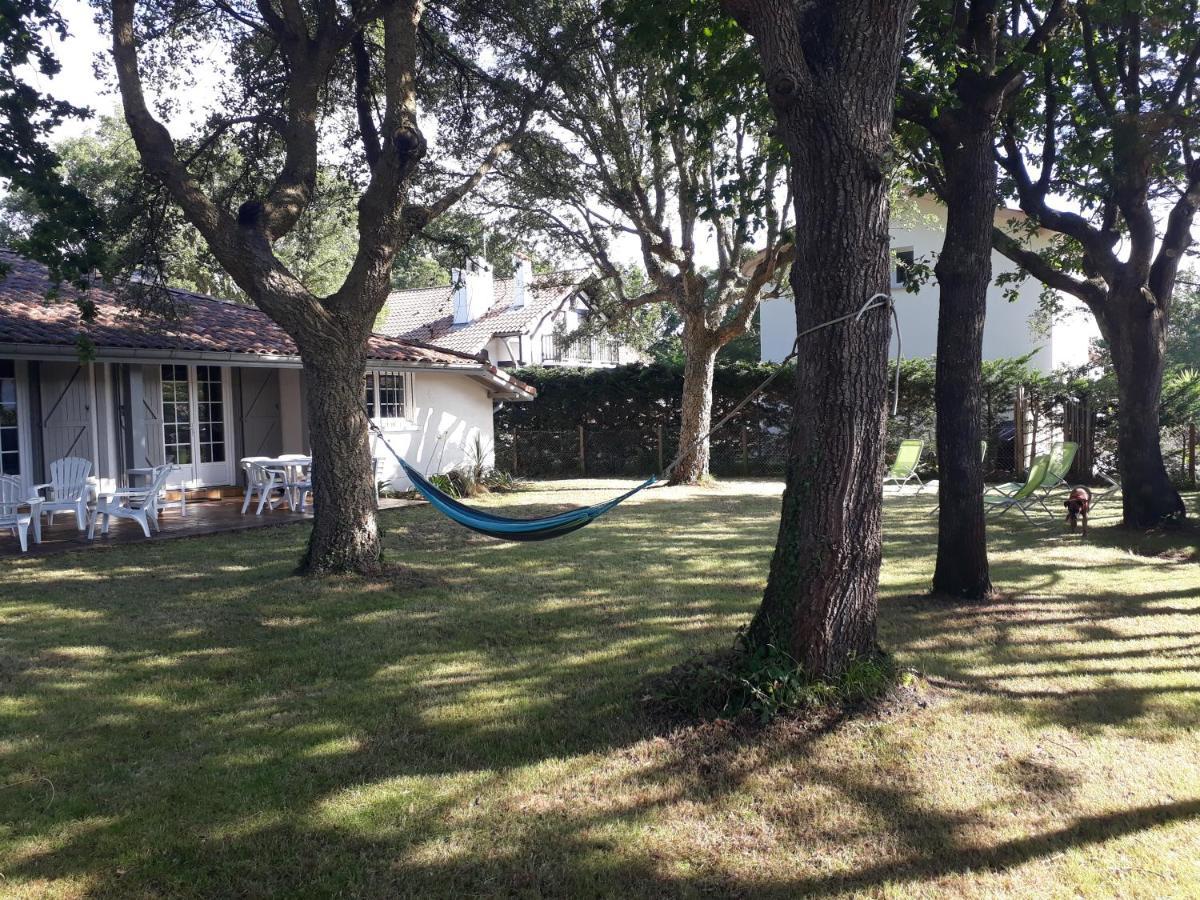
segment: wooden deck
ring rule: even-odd
[[[57,514],[54,526],[47,525],[43,516],[42,543],[35,543],[31,528],[29,552],[24,556],[43,556],[72,551],[189,537],[299,523],[312,520],[311,510],[304,513],[294,512],[281,508],[255,516],[252,511],[241,515],[241,498],[188,503],[186,518],[176,509],[165,510],[159,517],[160,530],[147,539],[136,522],[116,519],[111,521],[109,535],[102,535],[98,523],[95,540],[89,541],[85,533],[77,530],[73,514]],[[0,558],[22,556],[17,539],[9,529],[0,530]],[[421,505],[422,501],[383,498],[380,502],[381,510]]]

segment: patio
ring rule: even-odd
[[[31,532],[28,553],[22,554],[17,540],[7,529],[0,533],[0,558],[42,556],[93,548],[248,530],[297,523],[312,519],[311,509],[297,513],[283,507],[256,517],[252,511],[244,516],[241,512],[242,498],[189,502],[185,518],[176,510],[167,510],[159,515],[159,530],[147,539],[136,522],[125,519],[112,519],[109,535],[102,535],[98,527],[95,539],[89,542],[85,533],[77,530],[73,516],[59,513],[53,526],[43,522],[41,544],[34,542]],[[379,501],[381,509],[392,509],[421,505],[424,501],[384,498]]]

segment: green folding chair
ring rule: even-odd
[[[1043,497],[1067,484],[1066,480],[1078,450],[1078,444],[1074,442],[1054,442],[1047,456],[1049,462],[1046,479],[1041,489]],[[1011,482],[992,486],[984,493],[988,494],[997,493],[1006,496],[1012,496],[1022,489],[1027,482]]]
[[[916,471],[923,452],[924,442],[916,439],[909,439],[901,442],[895,459],[883,481],[883,485],[894,484],[898,490],[910,482],[915,480],[919,487],[918,492],[924,488],[924,484],[918,476]]]
[[[1045,505],[1043,497],[1039,492],[1047,478],[1050,462],[1050,455],[1046,454],[1036,458],[1031,465],[1025,483],[1012,495],[984,495],[985,513],[995,513],[999,516],[1011,509],[1018,509],[1028,520],[1032,521],[1028,511],[1036,506],[1040,506],[1049,516],[1054,516]]]
[[[1092,497],[1090,505],[1091,510],[1095,510],[1100,503],[1119,495],[1122,491],[1122,484],[1106,473],[1102,471],[1096,473],[1106,483],[1102,488],[1092,491]]]

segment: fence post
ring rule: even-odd
[[[1196,485],[1196,460],[1197,438],[1197,427],[1195,422],[1189,423],[1188,446],[1188,461],[1189,481],[1193,489]]]
[[[744,424],[741,429],[741,451],[743,475],[748,476],[750,472],[748,448],[748,428]]]
[[[579,469],[581,477],[586,475],[586,451],[584,427],[579,424],[578,429],[579,455]]]
[[[1014,403],[1014,474],[1019,476],[1025,473],[1025,393],[1023,385],[1017,385]]]
[[[664,466],[664,440],[663,427],[660,423],[657,427],[657,453],[658,465],[657,472],[662,473]]]

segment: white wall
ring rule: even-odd
[[[1100,335],[1090,314],[1075,298],[1062,298],[1068,313],[1045,334],[1039,333],[1035,325],[1042,285],[1031,277],[1019,284],[1016,302],[1008,302],[1004,287],[993,284],[989,291],[983,350],[985,360],[1020,356],[1038,349],[1030,365],[1045,373],[1065,365],[1081,365],[1087,361],[1091,341]],[[894,285],[893,289],[906,359],[935,355],[939,290],[936,279],[931,278],[914,294]],[[912,249],[916,259],[933,266],[942,245],[945,219],[943,208],[928,198],[916,199],[917,213],[891,229],[892,250]],[[793,303],[789,297],[764,302],[761,312],[761,358],[765,361],[780,361],[791,351],[796,331]],[[992,258],[993,279],[1003,272],[1016,271],[1016,265],[995,251]],[[1001,225],[1012,213],[998,212],[997,223]],[[890,352],[896,353],[895,337]]]
[[[463,375],[432,372],[416,372],[411,377],[413,402],[405,421],[388,420],[379,422],[387,442],[411,465],[426,474],[443,472],[474,460],[476,437],[480,443],[486,466],[494,465],[493,402],[484,385]],[[409,486],[408,480],[385,446],[373,435],[372,442],[374,456],[385,461],[381,478],[392,480],[392,488],[403,490]]]

